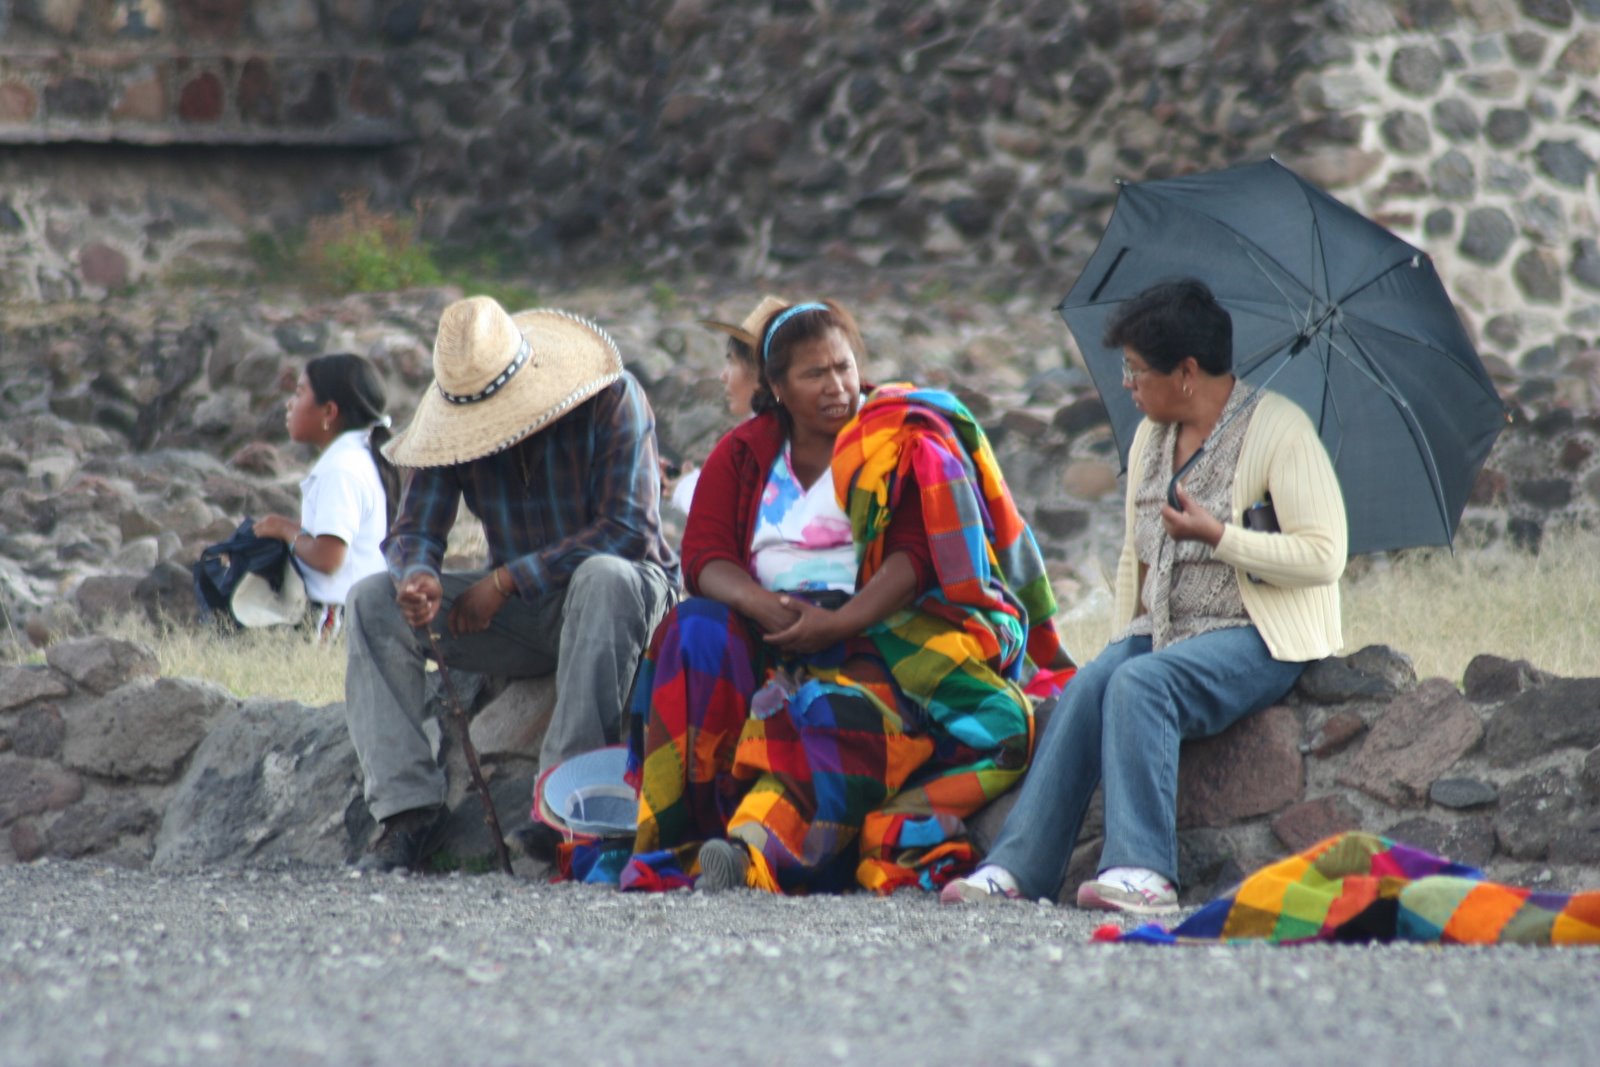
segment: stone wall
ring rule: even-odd
[[[1178,796],[1180,872],[1187,904],[1197,904],[1254,868],[1345,829],[1377,831],[1483,869],[1493,879],[1545,890],[1600,886],[1600,679],[1555,679],[1523,663],[1481,656],[1467,669],[1464,692],[1442,678],[1418,681],[1404,655],[1377,647],[1314,665],[1286,701],[1184,750]],[[373,827],[360,798],[359,772],[338,705],[315,709],[288,702],[236,701],[207,683],[155,677],[153,656],[140,646],[103,637],[55,644],[46,667],[0,667],[0,864],[54,857],[167,869],[219,864],[341,864],[357,856]],[[516,683],[488,702],[472,723],[473,740],[488,771],[500,821],[508,832],[526,823],[538,746],[554,697],[546,680]],[[486,864],[492,854],[476,794],[467,789],[463,763],[450,749],[451,811],[432,844],[443,863]],[[1094,803],[1062,899],[1093,871],[1103,823]],[[1015,797],[1013,791],[972,820],[973,840],[987,848]],[[545,873],[520,859],[519,874]]]
[[[425,230],[439,240],[498,246],[535,275],[625,265],[668,276],[707,271],[747,278],[831,265],[887,271],[907,266],[999,274],[1063,292],[1102,230],[1117,178],[1141,179],[1257,158],[1271,152],[1430,252],[1484,346],[1514,362],[1557,363],[1593,346],[1600,327],[1595,161],[1599,154],[1600,0],[1369,0],[1250,2],[784,0],[741,5],[704,0],[367,2],[359,0],[2,0],[0,21],[0,139],[36,142],[0,160],[0,294],[13,301],[97,295],[142,281],[241,269],[240,230],[289,227],[345,189],[366,189],[383,206],[426,202]],[[95,176],[106,155],[57,155],[51,140],[230,141],[276,145],[247,155],[185,157],[218,182],[193,191],[157,152],[114,149],[120,197]],[[402,142],[295,169],[297,138],[350,146],[368,131]],[[220,191],[231,174],[250,196],[241,211]]]

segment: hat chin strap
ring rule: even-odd
[[[464,405],[479,402],[487,399],[503,388],[528,361],[531,355],[531,347],[526,337],[522,337],[517,351],[506,368],[481,390],[471,394],[454,394],[445,390],[441,384],[436,383],[439,393],[447,402],[457,405]]]

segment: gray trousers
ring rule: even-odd
[[[674,590],[658,567],[600,554],[582,562],[565,588],[531,603],[516,595],[508,599],[485,632],[451,638],[446,617],[454,600],[488,571],[443,574],[441,608],[431,625],[448,666],[506,678],[556,675],[557,701],[540,753],[541,770],[620,740],[622,716],[636,667],[653,631],[674,600]],[[424,631],[408,626],[399,609],[391,576],[383,572],[356,583],[347,599],[345,628],[348,641],[345,718],[363,773],[366,804],[375,820],[445,802],[447,784],[423,727],[427,711],[426,657],[432,653]]]

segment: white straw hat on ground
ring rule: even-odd
[[[453,302],[442,313],[433,351],[434,380],[424,394],[408,427],[384,448],[385,455],[399,467],[435,467],[463,463],[499,452],[547,425],[620,378],[624,367],[615,342],[598,325],[566,311],[540,308],[509,315],[492,297],[476,296]]]
[[[788,306],[788,302],[776,296],[767,293],[739,325],[708,319],[699,320],[701,325],[724,333],[753,349],[758,347],[760,333],[767,319],[777,312]]]

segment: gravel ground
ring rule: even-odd
[[[949,909],[920,894],[780,899],[753,894],[646,896],[503,877],[374,877],[333,870],[232,870],[161,876],[72,862],[0,869],[0,1064],[12,1067],[52,1064],[353,1064],[710,1063],[1209,1064],[1536,1063],[1543,1066],[1600,1064],[1600,950],[1355,947],[1169,949],[1090,944],[1099,917],[1039,904]]]

